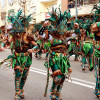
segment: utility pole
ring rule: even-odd
[[[7,20],[6,16],[8,16],[8,1],[5,1],[5,10],[6,14],[5,19],[5,36],[7,33]]]
[[[85,3],[84,0],[83,1],[83,7]]]
[[[75,0],[76,12],[76,21],[77,19],[78,13],[77,4],[77,0]]]

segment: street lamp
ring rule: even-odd
[[[77,19],[78,13],[77,4],[77,0],[75,0],[76,12],[76,21]]]

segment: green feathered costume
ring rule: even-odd
[[[95,45],[94,58],[94,64],[95,74],[96,82],[95,93],[97,97],[100,97],[100,77],[99,79],[100,75],[100,43],[98,43]],[[99,40],[99,42],[100,42],[100,41]]]
[[[51,28],[50,32],[53,37],[53,43],[50,44],[49,47],[50,45],[49,49],[50,48],[48,57],[49,60],[44,63],[46,64],[44,64],[48,69],[51,68],[52,72],[53,81],[52,86],[50,92],[51,90],[51,94],[50,96],[51,100],[55,99],[57,100],[61,100],[60,94],[63,84],[64,81],[67,74],[69,73],[68,70],[70,68],[70,64],[67,58],[66,51],[67,50],[65,50],[66,46],[66,42],[64,41],[60,38],[59,39],[55,37],[58,36],[63,36],[63,34],[65,34],[68,30],[67,23],[70,17],[71,17],[69,12],[67,11],[64,12],[64,15],[61,11],[59,7],[58,9],[52,9],[52,13],[50,13],[51,18],[49,19],[47,19],[51,22],[52,30]],[[48,79],[47,81],[47,85],[48,83],[48,81],[50,79],[46,78]],[[46,95],[46,90],[45,93]],[[65,47],[64,49],[63,47],[64,47]],[[65,54],[64,52],[65,52],[66,52]]]
[[[70,38],[71,43],[70,43],[67,53],[68,51],[69,56],[67,57],[69,57],[74,54],[75,54],[75,59],[73,60],[78,61],[78,52],[77,41],[76,37],[71,37],[73,38]],[[72,43],[72,41],[73,41],[73,42]]]
[[[93,24],[91,29],[94,34],[94,36],[96,43],[94,53],[94,67],[95,73],[96,83],[95,92],[94,92],[97,97],[100,98],[100,36],[98,35],[100,32],[99,27],[100,29],[100,21],[99,23],[100,19],[99,21],[100,13],[100,3],[99,1],[99,5],[95,5],[92,11],[94,12],[94,24]]]
[[[13,38],[13,43],[14,51],[15,51],[12,55],[8,56],[9,57],[0,63],[0,64],[4,63],[6,60],[11,59],[12,59],[12,68],[14,69],[15,73],[15,100],[20,100],[21,97],[23,99],[24,97],[23,90],[24,84],[25,86],[25,81],[26,81],[30,66],[32,63],[32,54],[27,51],[27,50],[32,48],[31,41],[35,41],[34,40],[31,36],[27,35],[26,35],[29,42],[30,43],[26,43],[23,38],[21,38],[22,36],[22,32],[23,34],[27,34],[25,32],[26,27],[27,29],[29,25],[29,23],[32,19],[31,15],[27,16],[23,15],[23,11],[21,10],[19,10],[16,16],[15,13],[11,16],[8,17],[8,21],[11,22],[13,27],[12,26],[11,34]],[[20,39],[18,38],[19,34],[21,36]],[[10,44],[8,40],[7,43],[8,44]]]
[[[89,69],[90,71],[93,70],[93,43],[90,41],[84,41],[83,45],[82,46],[82,61],[83,65],[82,63],[82,69],[85,69],[85,64],[87,63],[88,60]],[[87,61],[86,60],[87,58]]]

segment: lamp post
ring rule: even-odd
[[[77,19],[78,13],[77,4],[77,0],[75,0],[76,12],[76,21]]]
[[[86,1],[83,0],[83,5],[84,7],[84,2]]]

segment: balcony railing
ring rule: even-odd
[[[92,3],[92,5],[100,2],[98,1],[100,0],[77,0],[77,5],[78,7],[84,5],[91,5]],[[70,8],[74,8],[75,6],[75,1],[74,0],[70,2],[69,1],[68,7]]]

